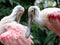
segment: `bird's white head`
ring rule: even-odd
[[[12,12],[15,13],[20,12],[18,11],[23,11],[24,13],[24,8],[20,5],[16,5],[18,6],[15,6]]]
[[[30,6],[28,10],[28,15],[30,19],[31,17],[31,22],[36,15],[37,17],[40,12],[40,8],[37,6]]]
[[[39,10],[41,9],[37,6],[30,6],[28,10],[28,12],[31,12],[32,10],[36,11],[34,10]]]
[[[29,20],[28,20],[30,24],[32,22],[34,18],[38,16],[40,13],[40,8],[37,6],[30,6],[28,10],[28,16]]]
[[[16,6],[15,6],[12,12],[12,15],[15,16],[16,16],[16,20],[18,23],[20,19],[24,12],[24,7],[20,6],[22,5],[18,5]]]

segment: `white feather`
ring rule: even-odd
[[[33,18],[33,21],[37,24],[41,26],[43,26],[47,21],[48,20],[47,17],[49,13],[60,11],[60,8],[48,8],[41,10],[40,11],[39,7],[35,6],[31,6],[28,10],[29,13],[30,11],[35,9],[35,14]]]
[[[11,14],[8,16],[3,17],[0,22],[0,35],[5,29],[6,25],[4,25],[14,21],[16,17],[16,13],[20,10],[23,10],[24,12],[24,8],[20,5],[17,5],[13,10]]]

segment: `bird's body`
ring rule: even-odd
[[[9,25],[8,26],[6,30],[8,30],[0,35],[0,40],[2,44],[7,45],[31,45],[32,42],[31,37],[32,39],[31,35],[28,39],[26,38],[25,37],[25,33],[27,29],[27,26],[25,26],[16,22],[12,22],[5,25]]]
[[[43,10],[38,12],[38,9],[35,14],[36,14],[33,19],[34,21],[35,22],[39,24],[40,25],[44,25],[46,21],[48,24],[47,20],[48,22],[48,18],[49,14],[58,12],[59,10],[60,12],[60,9],[58,8],[47,8]]]
[[[60,36],[60,9],[58,8],[48,8],[43,10],[38,14],[37,14],[35,18],[33,20],[40,26],[44,26],[55,32],[56,34]]]
[[[5,24],[13,22],[15,19],[16,18],[19,18],[16,16],[20,15],[21,18],[22,13],[23,15],[24,9],[21,5],[16,5],[18,6],[14,7],[14,9],[13,9],[11,14],[8,16],[3,17],[0,22],[0,34],[4,32],[5,31],[7,30],[4,30],[6,26],[5,25]],[[19,20],[20,19],[18,19],[18,20]],[[2,31],[1,32],[1,30],[2,30]]]
[[[4,25],[7,23],[9,23],[15,20],[15,18],[16,18],[15,14],[11,14],[11,15],[3,17],[0,22],[0,34],[4,32],[5,31],[7,30],[4,30],[6,26]],[[14,18],[13,16],[14,16],[15,16]]]
[[[3,24],[11,22],[15,20],[16,16],[15,15],[17,14],[11,14],[11,15],[3,17],[0,22],[1,23]]]
[[[46,27],[52,31],[56,33],[56,35],[60,36],[60,8],[48,8],[41,10],[40,11],[39,7],[35,6],[31,6],[28,10],[29,14],[28,12],[29,15],[27,16],[31,15],[32,16],[28,18],[31,19],[30,21],[31,22],[32,19],[33,21],[33,22],[40,26],[42,26]],[[32,17],[33,18],[31,18],[31,17]]]

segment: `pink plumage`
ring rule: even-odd
[[[56,11],[58,12],[55,12],[48,14],[48,19],[50,20],[54,20],[55,22],[56,19],[60,21],[60,11]]]
[[[25,38],[25,33],[27,29],[27,26],[22,25],[15,22],[12,22],[11,24],[10,22],[7,28],[7,31],[3,33],[0,35],[0,39],[1,43],[3,43],[5,45],[31,45],[32,40],[31,39],[31,35],[29,38]]]
[[[51,26],[48,25],[48,27],[58,35],[60,36],[60,11],[55,11],[57,12],[53,12],[49,14],[48,15],[48,21],[49,21]]]

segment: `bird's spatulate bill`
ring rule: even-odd
[[[23,11],[19,11],[16,15],[16,21],[19,23],[22,16],[24,12]]]
[[[27,39],[30,35],[30,30],[32,19],[32,15],[27,16],[29,17],[28,23],[28,27],[26,33],[25,32],[25,36]]]

